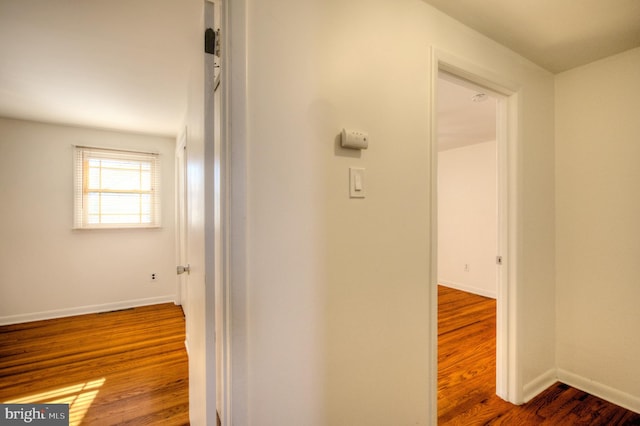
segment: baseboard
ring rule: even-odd
[[[523,400],[525,403],[531,400],[539,394],[558,381],[557,372],[556,368],[552,368],[547,371],[528,383],[523,387]]]
[[[606,385],[586,378],[563,369],[557,369],[558,380],[566,384],[598,397],[637,413],[640,413],[640,397],[629,394],[613,388]]]
[[[129,300],[111,303],[95,305],[90,305],[78,307],[56,310],[45,311],[33,313],[7,316],[0,317],[0,325],[5,325],[43,320],[72,316],[86,314],[112,311],[141,306],[173,302],[175,301],[175,295],[168,295],[149,298]]]
[[[471,286],[465,284],[457,283],[445,280],[440,280],[439,278],[438,283],[443,286],[463,291],[471,293],[478,295],[495,299],[497,298],[496,292],[492,292],[485,289],[482,289]]]

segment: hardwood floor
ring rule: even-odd
[[[0,327],[0,403],[70,403],[71,425],[181,425],[188,424],[188,366],[184,343],[184,319],[181,308],[170,303],[107,313],[86,315]],[[526,405],[514,406],[495,396],[495,300],[439,286],[438,422],[442,425],[640,425],[640,415],[558,382]]]
[[[546,390],[527,404],[516,406],[502,400],[495,395],[495,356],[496,304],[495,300],[440,286],[438,290],[439,303],[438,342],[438,425],[587,425],[591,426],[640,425],[640,415],[558,382]]]
[[[188,365],[184,342],[185,338],[184,319],[181,307],[170,304],[162,304],[105,313],[85,315],[5,326],[0,327],[0,403],[70,403],[70,425],[158,425],[183,425],[189,423],[188,406]]]

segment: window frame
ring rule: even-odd
[[[107,148],[73,145],[74,155],[74,219],[73,228],[81,230],[90,229],[145,229],[161,227],[160,161],[159,153]],[[137,211],[131,211],[130,216],[139,215],[139,221],[118,222],[110,221],[103,222],[104,219],[118,215],[113,213],[105,213],[103,206],[100,201],[97,215],[99,219],[98,223],[90,221],[89,200],[90,194],[98,194],[98,199],[102,200],[105,194],[123,195],[128,194],[140,195],[140,205]],[[110,188],[102,185],[102,178],[104,170],[118,170],[101,164],[104,160],[112,162],[139,163],[141,167],[138,172],[140,181],[138,188]],[[100,186],[89,188],[89,174],[94,167],[90,167],[89,162],[99,160]],[[149,163],[149,189],[142,189],[143,170],[142,166]],[[148,205],[142,205],[142,199],[144,195],[149,195]],[[148,222],[143,220],[143,215],[150,218]],[[128,169],[122,168],[123,173]]]

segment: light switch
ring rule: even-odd
[[[357,193],[358,192],[362,191],[363,187],[362,186],[362,178],[361,174],[357,173],[355,173],[354,176],[354,189]]]
[[[364,174],[365,168],[360,168],[350,167],[349,172],[350,198],[365,198],[365,187]]]

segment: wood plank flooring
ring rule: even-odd
[[[71,425],[181,425],[188,424],[188,364],[184,344],[184,319],[180,306],[165,304],[99,314],[86,315],[0,327],[0,402],[33,403],[58,402],[70,404]],[[438,422],[442,425],[628,425],[640,425],[640,415],[560,383],[555,384],[528,404],[515,406],[499,399],[495,394],[495,301],[444,287],[439,287]]]
[[[70,425],[184,425],[189,423],[188,408],[188,363],[184,343],[185,338],[184,317],[181,307],[170,303],[97,314],[93,314],[4,326],[0,327],[0,403],[70,403]]]
[[[496,304],[495,300],[440,286],[438,290],[439,319],[438,328],[438,425],[549,425],[557,426],[568,425],[608,426],[623,425],[640,425],[640,415],[558,382],[525,405],[516,406],[506,402],[495,395],[495,356]]]

